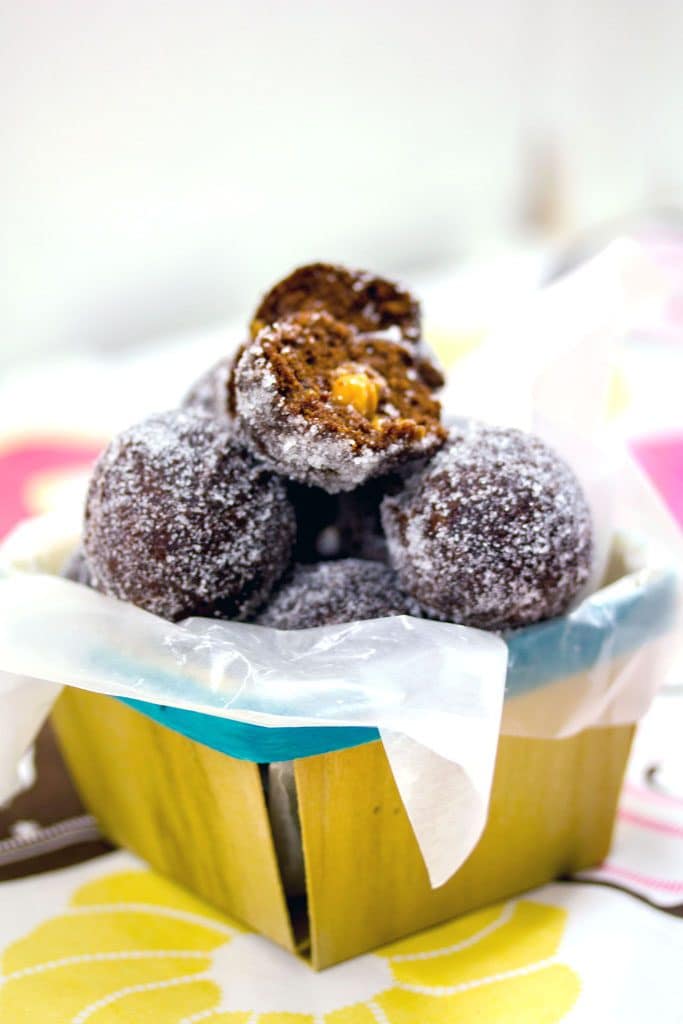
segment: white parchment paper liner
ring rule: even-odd
[[[174,625],[139,609],[54,576],[13,571],[0,578],[0,716],[5,768],[11,768],[32,738],[62,684],[265,726],[374,726],[379,729],[392,770],[435,886],[444,882],[470,852],[485,823],[500,722],[507,658],[506,644],[497,636],[468,628],[402,616],[288,633],[254,625],[193,619]]]

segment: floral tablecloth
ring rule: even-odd
[[[601,867],[443,925],[317,974],[298,960],[204,904],[127,854],[109,849],[71,787],[48,728],[37,743],[37,780],[0,814],[0,1024],[174,1024],[390,1024],[486,1021],[510,1024],[683,1021],[683,765],[680,754],[683,685],[659,697],[639,733],[621,803],[615,839],[608,861]],[[77,486],[107,435],[150,409],[174,405],[188,381],[224,349],[222,330],[131,359],[102,364],[73,361],[9,378],[0,388],[0,536],[24,516],[52,507]],[[680,351],[648,352],[635,348],[619,387],[639,456],[683,520],[683,416],[678,423],[678,400],[647,409],[630,400],[630,379],[680,380]]]

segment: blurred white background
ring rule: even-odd
[[[542,233],[569,238],[590,225],[681,198],[683,175],[682,75],[683,5],[680,0],[460,0],[345,0],[336,4],[316,0],[117,0],[112,4],[83,0],[0,0],[0,366],[52,352],[90,348],[109,350],[248,313],[262,289],[287,270],[311,258],[339,259],[409,276]]]

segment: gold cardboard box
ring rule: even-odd
[[[380,742],[295,760],[295,777],[306,877],[306,899],[287,901],[278,864],[259,765],[218,752],[166,728],[116,699],[68,688],[60,698],[52,717],[78,790],[109,838],[141,855],[152,866],[282,946],[307,957],[315,968],[325,967],[421,929],[599,862],[608,852],[620,788],[634,730],[631,726],[591,729],[562,741],[504,737],[500,740],[487,827],[473,853],[446,885],[431,890],[424,865]]]

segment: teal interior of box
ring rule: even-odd
[[[514,631],[505,637],[510,651],[505,693],[508,699],[584,672],[602,660],[625,656],[667,632],[671,627],[676,608],[677,580],[673,573],[653,573],[641,583],[611,599],[609,587],[600,600],[591,601],[591,616],[566,616]],[[353,747],[379,738],[378,729],[362,727],[264,727],[188,710],[126,698],[118,698],[159,723],[193,740],[236,758],[261,763],[288,760]]]

